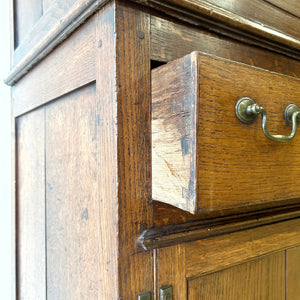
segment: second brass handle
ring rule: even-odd
[[[262,129],[265,136],[271,140],[277,142],[287,142],[294,138],[297,130],[298,121],[300,121],[300,109],[297,105],[293,104],[289,104],[286,108],[284,114],[285,121],[290,125],[292,125],[292,130],[289,136],[281,135],[274,135],[270,134],[267,128],[267,114],[264,108],[258,105],[255,101],[248,97],[241,97],[236,103],[235,109],[236,111],[236,115],[241,122],[246,123],[250,123],[254,122],[259,114],[263,115],[262,116]]]

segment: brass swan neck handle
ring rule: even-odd
[[[235,107],[236,115],[239,120],[244,123],[250,123],[254,122],[259,114],[263,115],[262,116],[262,130],[265,136],[269,139],[276,142],[287,142],[294,138],[295,134],[296,134],[298,122],[300,122],[300,109],[297,105],[293,104],[289,104],[286,108],[284,114],[285,121],[292,126],[292,130],[289,136],[281,135],[274,135],[270,134],[267,128],[267,114],[265,109],[257,104],[255,101],[248,97],[241,97],[236,103]]]

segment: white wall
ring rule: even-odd
[[[7,74],[9,70],[9,53],[10,49],[9,34],[9,7],[8,9],[9,1],[5,0],[0,2],[0,243],[0,295],[1,300],[11,299],[11,270],[10,266],[11,258],[11,222],[10,211],[11,207],[10,192],[10,141],[10,88],[4,84],[3,79]]]

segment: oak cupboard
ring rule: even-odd
[[[5,81],[12,86],[13,141],[13,208],[15,252],[12,271],[15,276],[14,296],[18,299],[161,299],[299,299],[300,240],[299,155],[299,132],[287,143],[270,142],[262,133],[260,116],[251,124],[243,124],[235,115],[235,104],[239,97],[250,97],[267,110],[270,134],[290,135],[291,130],[282,117],[286,104],[293,103],[299,106],[300,48],[300,14],[298,1],[287,2],[256,0],[252,1],[104,0],[16,0],[11,2],[11,70]],[[191,84],[191,57],[200,57],[200,106],[205,105],[194,118],[198,148],[193,153],[203,168],[183,180],[193,184],[196,195],[205,189],[207,201],[190,206],[176,205],[176,187],[169,184],[170,174],[159,171],[160,167],[178,177],[168,157],[160,156],[160,163],[151,152],[156,147],[155,134],[160,134],[166,154],[176,152],[182,160],[182,150],[189,157],[191,135],[182,124],[191,125],[191,119],[184,123],[180,116],[189,117],[186,111],[191,103],[183,104],[180,97],[197,86]],[[238,169],[231,157],[232,153],[240,153],[242,148],[248,168]],[[228,141],[217,126],[219,118],[225,122],[236,140]],[[170,105],[161,110],[166,92],[171,92]],[[197,104],[197,92],[185,98]],[[157,192],[157,183],[165,190],[161,197]],[[225,107],[229,96],[233,97],[230,108]],[[170,127],[175,135],[166,137]],[[157,116],[165,119],[157,126]],[[182,143],[176,144],[179,132]],[[227,165],[220,172],[219,164]],[[262,164],[255,160],[257,154]],[[185,68],[177,67],[183,62]]]

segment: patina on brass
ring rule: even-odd
[[[170,300],[174,299],[171,297],[173,297],[172,292],[172,286],[165,286],[167,287],[162,287],[160,290],[160,300]]]
[[[151,300],[151,293],[149,292],[144,292],[146,293],[139,294],[137,298],[139,300]]]
[[[300,109],[297,105],[293,104],[289,104],[286,108],[284,114],[285,121],[292,126],[292,130],[290,136],[280,135],[274,135],[270,134],[267,128],[267,114],[264,108],[258,105],[255,101],[248,97],[241,97],[236,103],[235,107],[236,115],[239,120],[244,123],[250,123],[254,122],[259,114],[263,115],[262,116],[262,129],[265,136],[271,140],[277,142],[287,142],[294,138],[296,133],[298,124],[300,121]]]

